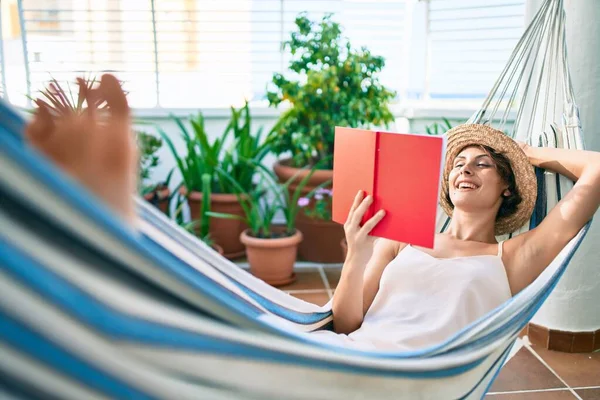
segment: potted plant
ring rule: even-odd
[[[304,188],[304,195],[324,182],[333,180],[334,126],[357,127],[387,126],[394,118],[387,104],[396,94],[382,85],[378,77],[385,64],[383,57],[374,55],[366,48],[354,49],[348,40],[342,36],[341,26],[332,20],[332,15],[328,14],[319,22],[312,22],[304,13],[295,18],[296,29],[282,46],[292,54],[288,69],[293,75],[274,73],[271,89],[266,93],[269,105],[274,107],[287,106],[269,134],[268,139],[274,153],[280,158],[272,167],[282,183],[295,175],[301,180],[308,171],[299,174],[299,168],[314,166],[318,161],[326,160]],[[321,234],[306,236],[306,248],[314,248],[324,239]],[[335,224],[339,236],[343,229],[340,224]],[[307,254],[307,260],[319,261]],[[319,220],[314,217],[304,223]],[[295,186],[292,182],[289,190],[294,190]]]
[[[283,164],[299,168],[333,155],[335,126],[364,127],[375,125],[386,125],[394,119],[387,105],[396,94],[380,84],[378,76],[385,64],[383,57],[373,55],[365,48],[353,49],[348,39],[343,37],[341,26],[332,20],[332,14],[325,15],[319,24],[310,20],[304,12],[295,19],[297,30],[291,33],[291,38],[282,44],[292,55],[288,69],[294,73],[296,80],[277,73],[272,78],[273,90],[266,92],[270,106],[289,105],[289,109],[284,111],[268,137],[276,154],[291,153],[291,157]],[[321,168],[332,169],[331,159]]]
[[[173,154],[183,181],[180,187],[180,193],[187,199],[192,220],[202,220],[203,199],[202,178],[206,173],[210,178],[210,204],[211,211],[243,216],[243,208],[236,190],[239,185],[246,192],[252,189],[256,168],[240,160],[248,158],[259,164],[269,152],[269,147],[262,139],[262,129],[252,135],[251,128],[251,118],[247,102],[239,111],[231,107],[232,116],[223,134],[217,137],[211,142],[201,113],[190,119],[192,129],[191,133],[179,118],[172,116],[180,130],[187,152],[180,156],[166,133],[160,130],[162,136]],[[222,247],[225,257],[232,259],[244,256],[244,245],[240,241],[239,236],[247,227],[242,220],[221,220],[210,223],[210,236],[215,243]],[[220,178],[216,172],[217,168],[227,172],[237,185],[233,185],[228,181]],[[230,146],[226,146],[231,132],[233,135]]]
[[[139,151],[139,171],[138,192],[146,200],[158,208],[167,215],[169,212],[169,206],[171,193],[169,188],[169,184],[173,170],[169,173],[165,181],[157,183],[150,182],[151,174],[152,170],[159,165],[159,159],[156,153],[161,148],[163,143],[161,139],[142,130],[138,130],[136,133]]]
[[[203,174],[202,179],[202,198],[200,219],[188,221],[187,223],[184,219],[182,207],[184,203],[185,197],[179,194],[176,208],[175,219],[178,224],[191,233],[196,235],[206,244],[222,255],[224,254],[223,248],[212,239],[210,231],[210,220],[209,211],[211,207],[211,176],[208,174]]]
[[[321,188],[314,191],[309,195],[299,199],[298,204],[301,208],[301,218],[297,218],[297,227],[304,233],[306,237],[316,237],[320,240],[305,240],[300,244],[298,252],[300,259],[310,261],[322,263],[337,263],[342,262],[345,258],[341,248],[340,243],[345,236],[343,226],[341,229],[339,224],[331,220],[332,191],[327,188]]]
[[[296,216],[300,208],[298,202],[303,186],[309,181],[310,173],[301,180],[294,191],[290,194],[289,187],[293,178],[282,184],[277,181],[277,177],[270,171],[262,165],[256,165],[260,172],[261,178],[258,185],[250,192],[245,192],[239,187],[240,193],[245,195],[248,201],[242,203],[244,210],[244,216],[209,212],[209,215],[217,218],[242,220],[249,226],[240,236],[240,240],[244,243],[251,273],[266,282],[274,286],[280,286],[288,284],[295,280],[294,265],[297,258],[297,249],[304,236],[302,232],[296,228]],[[284,214],[285,226],[274,226],[273,220],[278,210]],[[221,175],[235,185],[235,181],[225,172],[220,170]]]

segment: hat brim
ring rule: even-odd
[[[509,161],[515,177],[516,187],[522,199],[521,203],[517,207],[516,212],[508,216],[497,219],[495,227],[495,235],[502,235],[516,231],[523,227],[531,217],[537,197],[537,181],[534,169],[527,156],[518,144],[502,132],[486,125],[476,124],[462,124],[446,132],[447,137],[446,158],[444,169],[440,202],[443,209],[448,216],[452,217],[454,206],[448,201],[449,185],[448,181],[453,159],[465,148],[472,145],[485,145],[504,155]]]

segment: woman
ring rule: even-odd
[[[514,141],[499,131],[483,125],[462,125],[447,132],[448,143],[440,203],[452,220],[446,232],[436,235],[434,249],[423,249],[384,239],[376,240],[367,233],[385,216],[382,210],[361,227],[359,223],[372,199],[357,195],[345,226],[348,254],[333,301],[334,330],[346,341],[381,349],[412,350],[441,342],[509,299],[535,280],[567,244],[591,218],[600,205],[600,153],[595,152],[531,147]],[[578,183],[551,211],[538,227],[498,244],[496,237],[519,229],[528,221],[534,207],[537,188],[533,165],[565,175]]]
[[[382,210],[361,227],[360,222],[371,200],[358,193],[345,225],[348,254],[333,301],[334,332],[322,331],[312,334],[325,340],[366,348],[405,350],[436,344],[509,299],[533,281],[592,216],[600,204],[600,152],[532,148],[515,142],[500,132],[482,125],[463,125],[448,132],[448,147],[441,202],[452,221],[447,231],[437,235],[433,249],[422,249],[384,239],[375,240],[368,232],[385,216]],[[135,192],[137,158],[127,101],[118,81],[112,75],[104,75],[97,89],[90,90],[80,81],[82,94],[92,106],[82,115],[67,114],[56,118],[45,103],[37,101],[39,107],[25,133],[30,143],[129,221],[134,221],[134,206],[131,194]],[[549,214],[537,228],[498,244],[495,236],[520,228],[529,218],[535,202],[536,183],[532,165],[555,171],[577,181],[576,185]],[[107,103],[107,112],[97,112],[96,104]]]

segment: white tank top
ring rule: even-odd
[[[408,244],[388,265],[382,275],[379,289],[359,329],[347,335],[321,331],[313,333],[325,340],[367,349],[412,350],[431,346],[444,341],[463,328],[491,311],[512,297],[511,291],[502,258],[502,241],[498,246],[498,254],[448,258],[436,258]]]

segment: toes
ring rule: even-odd
[[[121,118],[127,118],[129,115],[129,108],[125,94],[121,87],[120,83],[115,76],[108,74],[102,75],[100,87],[98,88],[99,92],[107,103],[110,111],[113,116]]]
[[[38,109],[36,110],[31,122],[27,126],[25,130],[25,135],[29,142],[42,151],[43,149],[45,141],[52,135],[55,125],[49,110],[49,107],[45,101],[39,99],[34,101],[38,105]]]

